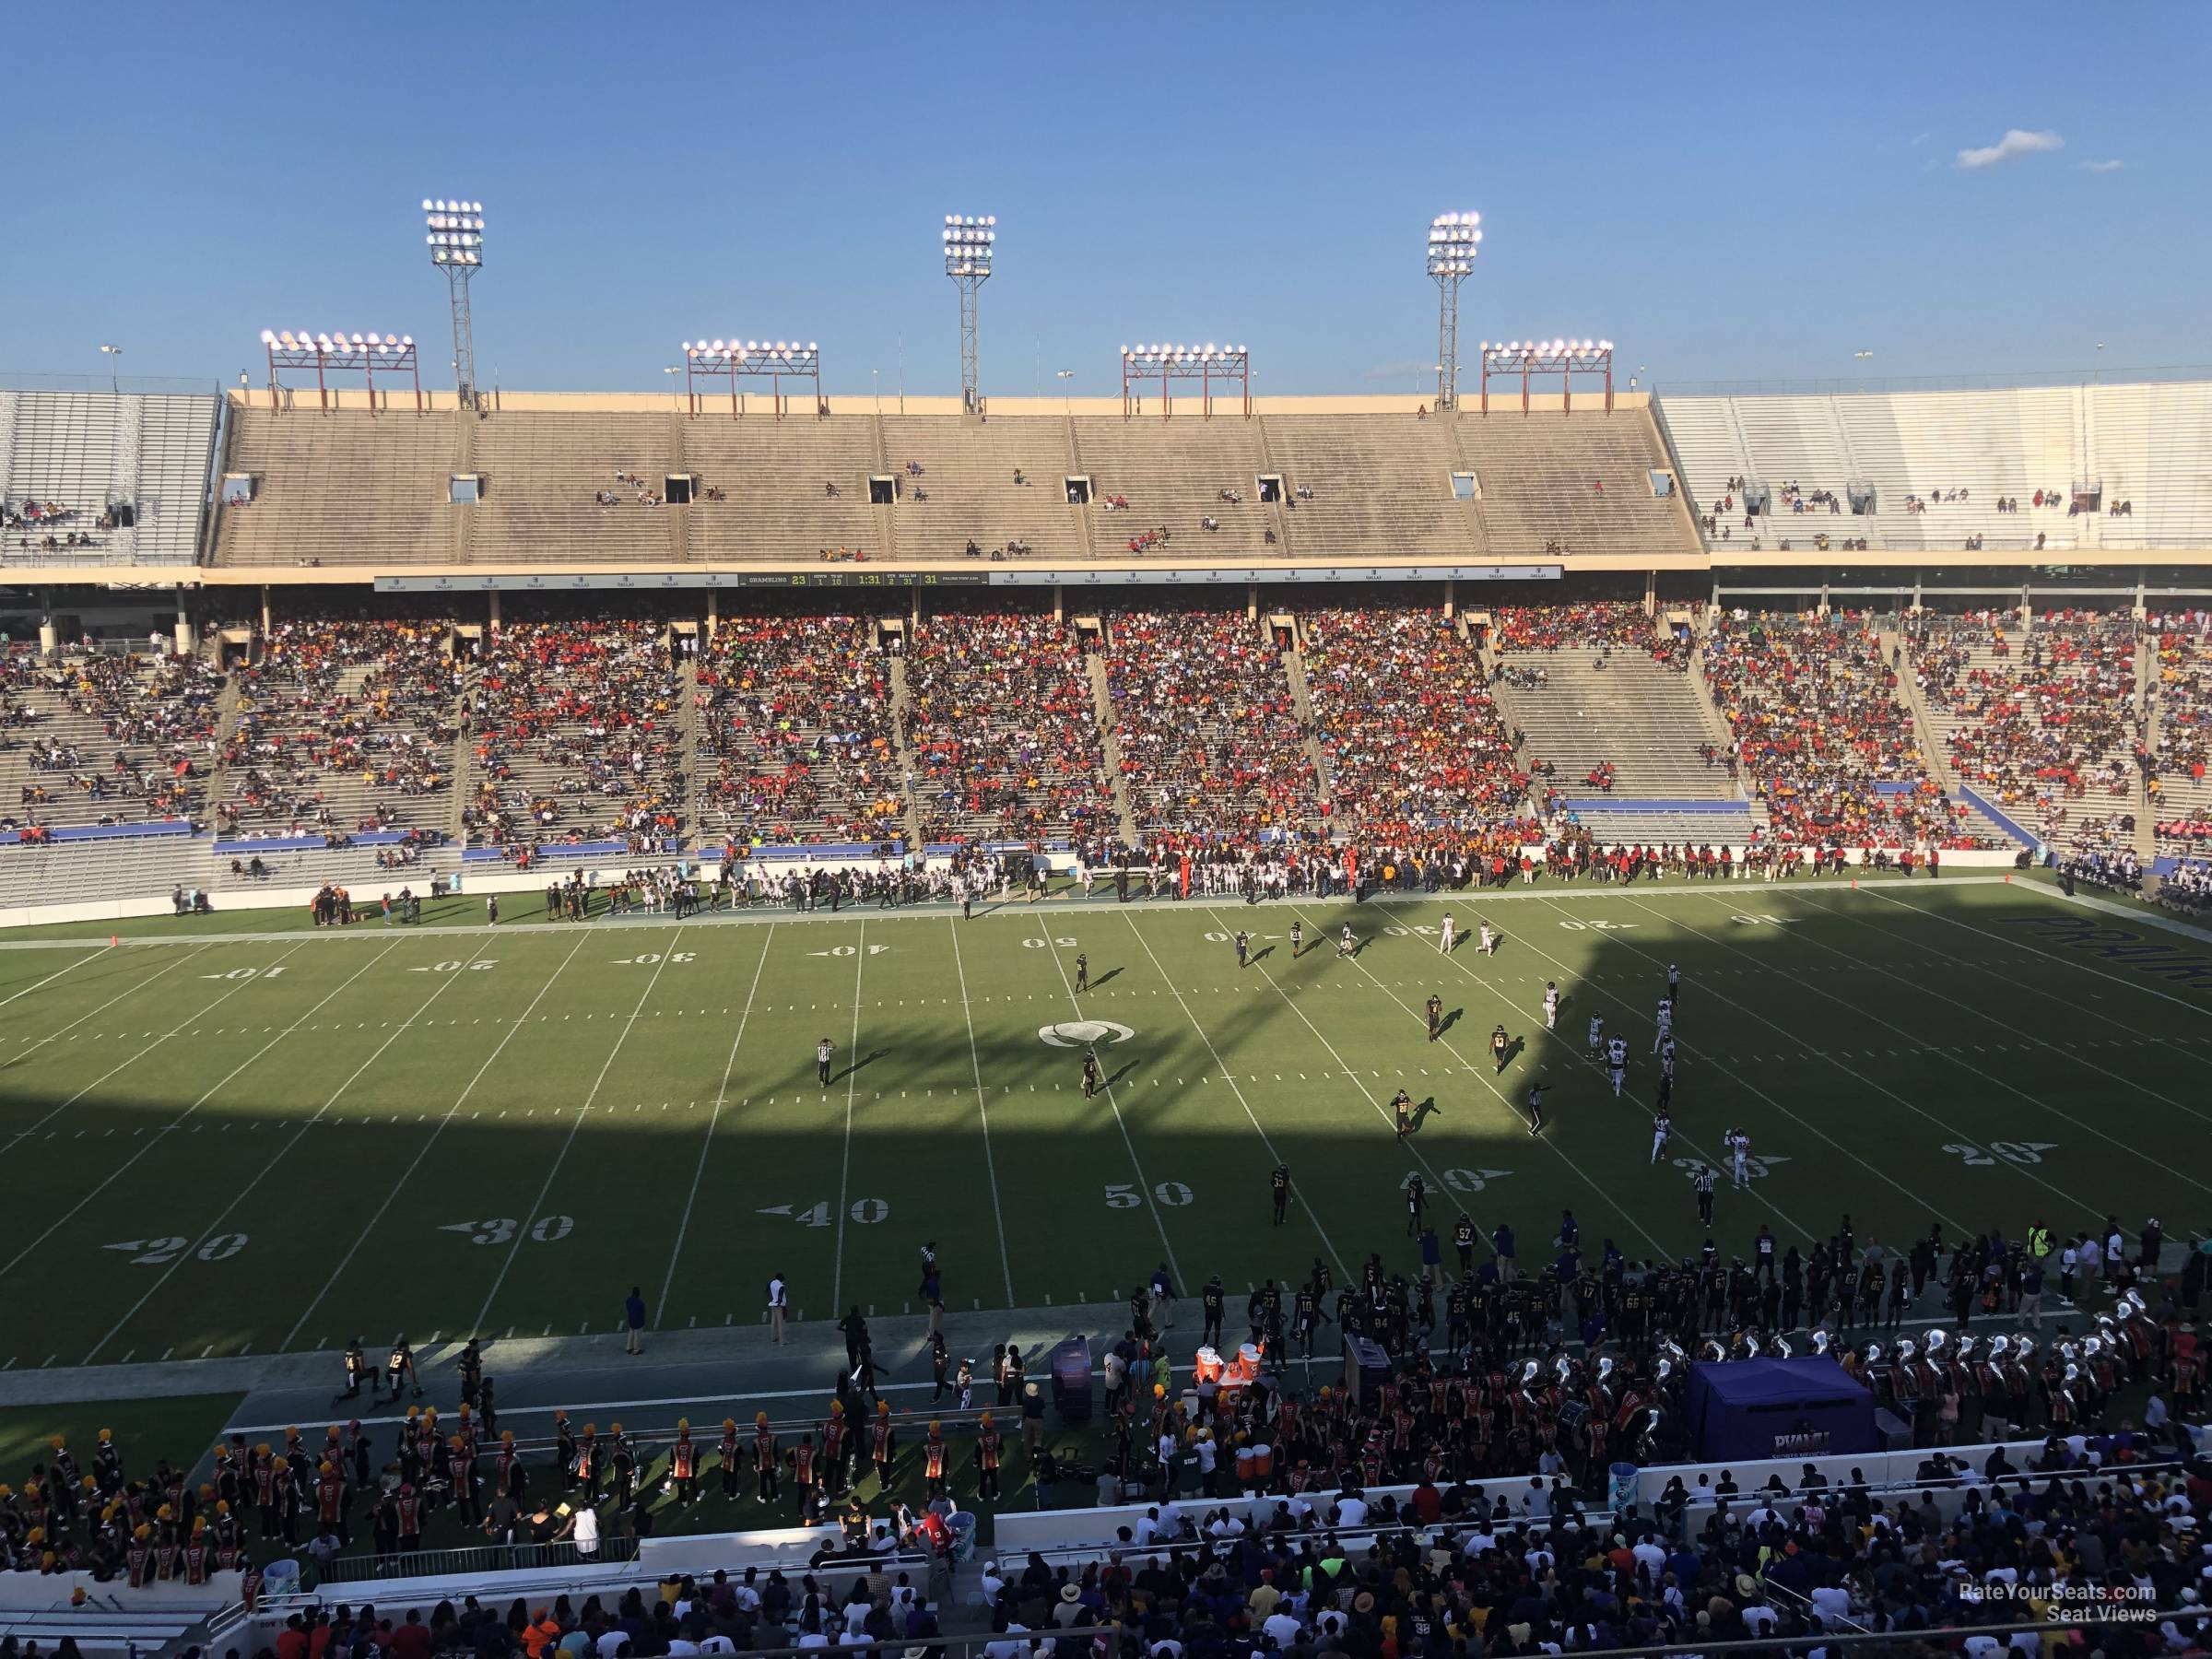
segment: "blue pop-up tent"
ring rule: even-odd
[[[1698,1459],[1739,1461],[1868,1453],[1877,1449],[1874,1398],[1831,1358],[1807,1357],[1692,1364],[1688,1387],[1688,1436]]]

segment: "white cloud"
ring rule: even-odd
[[[2126,164],[2121,159],[2105,159],[2103,160],[2086,160],[2077,164],[2080,170],[2095,173],[2110,173],[2124,170]]]
[[[1932,137],[1932,133],[1923,132],[1912,137],[1909,142],[1911,147],[1917,147],[1926,142]]]
[[[1955,166],[1963,171],[1980,171],[2035,154],[2056,150],[2064,147],[2064,140],[2056,132],[2048,130],[2030,131],[2011,127],[1995,145],[1961,149],[1957,153]]]

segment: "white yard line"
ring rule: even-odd
[[[1668,1252],[1634,1215],[1548,1136],[1539,1135],[1530,1137],[1541,1142],[1647,1241],[1658,1258],[1672,1259]],[[1263,974],[1287,1006],[1295,1011],[1387,1124],[1391,1120],[1387,1108],[1375,1098],[1299,1004],[1262,968]],[[1479,1067],[1470,1065],[1449,1039],[1440,1039],[1448,1053],[1500,1101],[1510,1118],[1526,1131],[1527,1118]],[[1347,959],[1425,1030],[1425,1019],[1368,968],[1359,953]],[[1430,1192],[1453,1191],[1437,1174],[1410,1138],[1405,1144],[1429,1174]]]
[[[975,1077],[977,1102],[995,1226],[1002,1256],[1002,1268],[1008,1309],[1016,1305],[1011,1276],[1010,1259],[990,1138],[987,1100],[980,1067],[980,1058],[959,937],[960,924],[956,917],[947,917],[952,944],[960,998],[966,1021],[973,1072]]]
[[[108,954],[116,947],[86,941],[91,947],[86,955],[72,961],[60,970],[11,994],[0,999],[0,1007],[5,1007],[23,996],[29,994],[60,979],[98,957]]]
[[[672,1252],[669,1266],[653,1309],[654,1327],[658,1331],[666,1308],[721,1112],[724,1108],[731,1077],[775,934],[774,924],[771,924],[726,1061]]]
[[[491,1308],[513,1264],[530,1225],[541,1212],[547,1194],[607,1076],[674,953],[687,924],[679,923],[666,950],[663,950],[645,988],[614,1043],[574,1121],[526,1214],[519,1217],[513,1238],[507,1243],[500,1269],[471,1329],[481,1331],[487,1328]]]
[[[842,1302],[841,1277],[849,1189],[849,1178],[859,1054],[857,1046],[861,1015],[861,990],[866,955],[865,936],[866,922],[862,921],[856,955],[853,1023],[847,1053],[848,1089],[844,1118],[844,1130],[836,1223],[836,1233],[831,1308],[834,1318]]]
[[[81,1024],[136,994],[165,975],[199,959],[211,946],[200,949],[170,963],[47,1035],[8,1055],[0,1065],[0,1071],[11,1069]],[[55,975],[39,982],[43,985],[60,975]]]
[[[45,1125],[110,1078],[135,1064],[161,1045],[207,1016],[223,1002],[261,980],[240,981],[218,994],[201,1009],[161,1034],[152,1041],[92,1079],[26,1129],[14,1133],[0,1147],[0,1154],[13,1149],[16,1145],[35,1135]]]
[[[523,1030],[531,1015],[580,949],[585,935],[582,935],[523,1012],[494,1045],[446,1112],[441,1114],[412,1162],[393,1184],[322,1287],[301,1311],[279,1349],[289,1349],[309,1318],[341,1278],[362,1246],[375,1234],[390,1206],[414,1176],[446,1127],[512,1039]],[[447,982],[459,979],[456,973]]]
[[[1918,1206],[1925,1206],[1935,1218],[1971,1237],[1972,1230],[1884,1170],[1863,1158],[1819,1127],[1818,1124],[1795,1112],[1711,1050],[1701,1049],[1688,1041],[1677,1029],[1675,1034],[1678,1049],[1683,1054],[1700,1055],[1715,1069],[1735,1079],[1746,1092],[1757,1097],[1781,1116],[1797,1124]],[[1608,935],[1612,940],[1663,970],[1664,964],[1659,958],[1637,949],[1616,932]],[[1794,1044],[1799,1041],[1785,1031],[1784,1038]],[[1706,898],[1726,898],[1727,894],[1706,894]]]
[[[1166,983],[1247,1115],[1274,1165],[1286,1164],[1215,1044],[1133,919],[1124,916],[1162,982]],[[1348,1285],[1357,1277],[1333,1242],[1308,1199],[1304,1182],[1293,1181],[1290,1192],[1305,1213],[1331,1258],[1335,1262],[1341,1280]],[[1206,913],[1216,914],[1210,907]]]
[[[2212,1007],[2112,973],[2073,957],[2047,949],[2028,939],[2002,935],[1869,888],[1874,897],[1927,920],[1938,921],[1987,938],[2009,950],[2022,950],[2077,970],[2136,994],[2152,997],[2199,1015],[2212,1014]],[[2053,890],[2049,897],[2063,901],[2063,896]],[[2139,922],[2151,923],[2150,917],[2138,917]]]
[[[1893,980],[1917,994],[1949,1005],[2049,1054],[2093,1072],[2107,1088],[2114,1081],[2112,1071],[2095,1061],[2011,1023],[1987,1009],[1947,994],[1933,984],[1912,980],[1874,960],[1858,957],[1809,935],[1798,935],[1805,942]],[[2212,1115],[2131,1077],[2125,1087],[2131,1091],[2211,1124]],[[2061,1003],[2072,1019],[2087,1016],[2115,1023],[2095,1010],[1999,974],[1994,977]],[[1810,906],[1816,913],[1895,939],[1901,936],[1843,912],[1818,904]],[[1944,951],[1933,952],[1942,959],[1965,967],[1980,966]],[[2115,1141],[2133,1156],[2146,1156],[2136,1146]],[[2113,1138],[2087,1124],[2081,1125],[2102,1139]],[[2162,1169],[2172,1169],[2170,1159],[2149,1159]],[[2075,1122],[2070,1113],[2044,1106]],[[2146,1034],[2121,1027],[2138,1038]]]
[[[1834,1069],[1852,1078],[1860,1087],[1893,1101],[1915,1117],[1922,1117],[1947,1135],[1960,1141],[1971,1141],[1974,1135],[1969,1135],[1953,1124],[1948,1124],[1930,1111],[1901,1095],[1886,1084],[1878,1084],[1875,1079],[1844,1060],[1833,1052],[1822,1056],[1811,1042],[1797,1035],[1779,1022],[1765,1016],[1750,1006],[1747,1006],[1713,985],[1712,989],[1701,989],[1698,995],[1708,995],[1717,1002],[1745,1013],[1767,1029],[1772,1030],[1803,1049],[1814,1049],[1817,1057],[1821,1057]],[[1760,971],[1767,973],[1778,973],[1818,995],[1847,1010],[1853,1019],[1863,1019],[1865,1014],[1854,1005],[1830,994],[1809,982],[1799,973],[1792,973],[1789,969],[1779,969],[1760,961]],[[2079,1199],[2054,1182],[2048,1182],[2025,1163],[2006,1163],[2006,1168],[2010,1168],[2027,1182],[2031,1182],[2050,1193],[2053,1193],[2069,1204],[2079,1204]],[[1661,916],[1661,912],[1639,905],[1648,916],[1660,916],[1662,920],[1672,920],[1672,924],[1698,938],[1709,938],[1705,934],[1700,934],[1684,920]],[[1746,951],[1739,951],[1735,945],[1729,945],[1724,940],[1712,940],[1731,956],[1741,956],[1750,962],[1759,962],[1757,956],[1751,956]],[[1628,940],[1619,940],[1619,945],[1629,951],[1634,951],[1647,962],[1656,962],[1660,959],[1646,951],[1640,951],[1635,945],[1628,945]],[[1885,1018],[1879,1025],[1892,1035],[1903,1035]],[[2094,1208],[2098,1218],[2109,1214],[2099,1206],[2089,1206]],[[1638,901],[1630,900],[1623,901],[1634,905]]]
[[[114,1339],[177,1273],[179,1267],[224,1230],[225,1224],[266,1177],[289,1157],[348,1089],[463,976],[457,972],[444,977],[418,1007],[404,1019],[340,1082],[311,1116],[297,1124],[291,1134],[262,1168],[234,1191],[226,1206],[202,1230],[188,1248],[175,1255],[160,1274],[88,1352],[81,1364],[92,1365],[100,1350]],[[469,960],[480,955],[489,941],[480,942]]]
[[[1168,1265],[1179,1291],[1186,1296],[1190,1290],[1168,1237],[1156,1192],[1145,1171],[1121,1112],[1113,1086],[1101,1078],[1101,1084],[1140,1187],[1145,1207],[1153,1215]],[[1057,946],[1053,945],[1050,926],[1033,916],[1030,920],[1043,928],[1040,935],[1046,953],[1053,961],[1078,1021],[1085,1018],[1079,1000],[1074,991]]]
[[[139,1160],[162,1143],[163,1136],[182,1124],[223,1088],[306,1023],[310,1018],[388,956],[391,947],[387,947],[325,994],[291,1023],[263,1044],[227,1073],[171,1121],[146,1137],[138,1150],[114,1166],[100,1182],[85,1191],[69,1209],[4,1265],[0,1263],[0,1281],[41,1247],[62,1227]],[[241,982],[235,990],[264,982],[258,980]]]
[[[2212,1193],[2212,1185],[2206,1185],[2192,1175],[2182,1172],[2178,1163],[2163,1157],[2155,1157],[2112,1135],[2108,1135],[2089,1122],[2074,1115],[2060,1106],[2055,1106],[2026,1090],[1990,1071],[1986,1071],[1964,1057],[1935,1044],[1925,1044],[1890,1019],[1875,1019],[1871,1023],[1881,1029],[1903,1044],[1918,1049],[1923,1049],[1947,1064],[1952,1064],[1971,1077],[1986,1084],[1994,1084],[2006,1093],[2042,1112],[2051,1112],[2052,1117],[2059,1117],[2077,1128],[2109,1146],[2146,1163],[2149,1163],[2157,1171],[2161,1171],[2183,1182],[2202,1193]],[[1911,991],[1914,991],[1944,1002],[1951,1002],[1954,1007],[1962,1008],[1972,1016],[1978,1016],[2001,1030],[2013,1030],[2013,1034],[2020,1038],[2026,1038],[2026,1030],[2017,1030],[1995,1018],[1980,1013],[1980,1009],[1954,1000],[1930,986],[1920,984],[1913,984],[1913,980],[1909,980],[1900,973],[1889,973],[1889,969],[1878,969],[1878,971]],[[1800,984],[1825,1002],[1833,1002],[1837,1006],[1858,1014],[1858,1018],[1866,1018],[1856,1003],[1836,994],[1833,991],[1825,991],[1794,969],[1769,967],[1764,971],[1773,974],[1777,971],[1793,984]],[[1759,958],[1723,938],[1717,934],[1704,934],[1682,918],[1672,918],[1675,922],[1675,927],[1678,927],[1694,937],[1698,938],[1726,951],[1732,956],[1739,956],[1748,962],[1759,962]],[[1848,951],[1839,951],[1834,945],[1825,945],[1809,934],[1797,934],[1796,938],[1806,945],[1812,945],[1841,958],[1847,962],[1858,962],[1858,958]],[[2033,1174],[2033,1167],[2026,1163],[2015,1163],[2012,1159],[2006,1161],[2024,1174],[2029,1174],[2029,1178],[2051,1189],[2054,1193],[2064,1193],[2064,1188],[2045,1181],[2038,1174]],[[1923,1117],[1943,1128],[1951,1128],[1944,1120],[1931,1112],[1923,1112]],[[1958,1133],[1959,1139],[1974,1140],[1973,1135],[1964,1135],[1961,1130],[1951,1130],[1951,1133]],[[1882,1092],[1895,1100],[1902,1100],[1902,1096],[1882,1088]],[[1659,912],[1652,909],[1645,909],[1649,916],[1659,916]],[[2100,1215],[2111,1215],[2111,1210],[2100,1210]],[[1871,961],[1862,967],[1874,967]],[[1830,1064],[1841,1064],[1834,1060],[1830,1060]],[[1880,1084],[1874,1084],[1877,1088],[1880,1088]],[[1850,1070],[1845,1065],[1845,1072]]]
[[[1806,1227],[1761,1190],[1768,1183],[1760,1181],[1749,1189],[1773,1216],[1809,1242],[1818,1242],[1821,1235]],[[1718,1175],[1729,1174],[1730,1161],[1707,1152],[1677,1125],[1669,1144],[1677,1143],[1703,1159]],[[1551,965],[1558,979],[1572,982],[1579,978],[1564,961],[1548,954],[1525,935],[1516,935],[1512,942],[1516,948],[1527,948]],[[1504,991],[1458,960],[1456,950],[1445,959],[1463,975],[1488,993],[1512,1005]],[[1547,1030],[1541,1032],[1566,1051],[1570,1059],[1579,1061],[1584,1071],[1591,1069],[1587,1058],[1577,1053],[1568,1034]],[[1622,1006],[1630,1006],[1631,1016],[1642,1025],[1656,1030],[1655,1020],[1649,1016],[1635,1014],[1626,998],[1621,998]],[[1688,1045],[1677,1040],[1682,1053],[1692,1053]],[[1460,948],[1467,947],[1463,935]]]

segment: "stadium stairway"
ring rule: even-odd
[[[1305,736],[1305,747],[1313,771],[1318,798],[1324,801],[1334,800],[1333,781],[1319,736],[1319,726],[1312,704],[1302,649],[1295,645],[1281,653],[1296,714]],[[1293,618],[1294,637],[1302,640]]]
[[[911,850],[924,847],[924,809],[912,783],[919,774],[911,747],[911,732],[913,721],[913,704],[908,682],[906,658],[898,653],[887,656],[888,675],[892,695],[892,727],[900,771],[903,833]]]
[[[1112,709],[1107,657],[1104,652],[1088,653],[1086,661],[1093,695],[1094,714],[1100,729],[1102,760],[1108,774],[1118,817],[1123,844],[1135,847],[1139,839],[1137,824],[1128,793],[1127,781]]]
[[[1914,723],[1914,735],[1927,772],[1947,792],[1955,794],[1959,781],[1946,743],[1941,740],[1932,712],[1915,672],[1900,672],[1899,686]],[[1882,629],[1877,636],[1885,655],[1895,656],[1902,648],[1901,633],[1896,629]]]

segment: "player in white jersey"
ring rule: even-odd
[[[1653,1120],[1653,1141],[1650,1162],[1654,1166],[1661,1160],[1670,1141],[1672,1129],[1671,1116],[1663,1112],[1655,1114]]]
[[[1456,945],[1457,937],[1454,920],[1450,913],[1446,913],[1441,920],[1440,947],[1441,953],[1450,954]]]
[[[1672,1037],[1674,1009],[1671,1001],[1663,998],[1658,1005],[1655,1016],[1655,1031],[1653,1051],[1655,1054]]]
[[[1555,982],[1547,982],[1543,1005],[1547,1030],[1556,1030],[1556,1021],[1559,1000],[1559,994]]]
[[[1478,944],[1481,953],[1487,957],[1494,956],[1497,941],[1497,936],[1491,925],[1486,921],[1480,924],[1478,935]]]
[[[1729,1129],[1723,1137],[1731,1158],[1734,1187],[1739,1190],[1747,1188],[1750,1180],[1749,1166],[1749,1135],[1741,1129]]]
[[[1667,1001],[1671,1004],[1677,1002],[1680,971],[1677,963],[1670,961],[1666,970],[1667,988]]]
[[[1606,1058],[1616,1098],[1622,1095],[1628,1054],[1628,1046],[1624,1039],[1617,1036],[1606,1044]]]
[[[1339,947],[1339,958],[1353,955],[1356,946],[1352,927],[1347,924],[1341,929]]]
[[[1604,1047],[1604,1019],[1602,1014],[1594,1014],[1588,1021],[1587,1050],[1588,1057],[1594,1061],[1599,1058]]]

